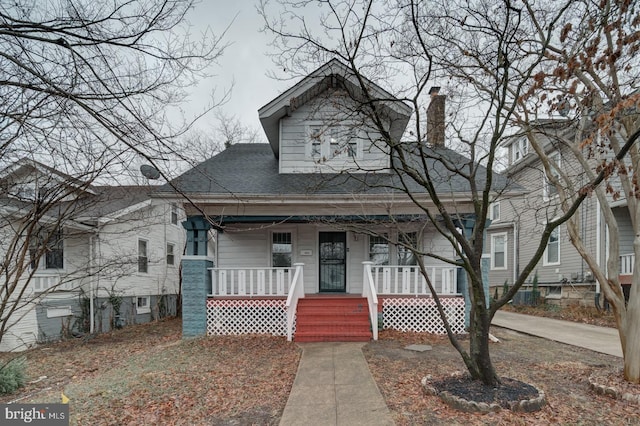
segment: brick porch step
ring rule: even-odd
[[[294,337],[295,342],[358,341],[369,341],[372,337],[368,312],[367,300],[363,298],[328,296],[315,296],[300,299],[298,303],[296,322],[296,331]]]

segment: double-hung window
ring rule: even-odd
[[[389,244],[388,239],[386,235],[379,235],[377,236],[369,236],[369,260],[374,263],[374,265],[389,265]]]
[[[292,234],[289,232],[272,232],[272,267],[292,267]]]
[[[417,232],[407,232],[399,235],[399,244],[397,245],[397,249],[398,265],[417,265],[417,259],[415,255],[414,250],[418,250],[417,240],[418,242]]]
[[[545,172],[543,175],[543,200],[549,200],[558,195],[557,187],[551,181]],[[548,156],[549,160],[550,173],[554,178],[558,178],[560,175],[558,171],[561,166],[561,157],[559,152],[555,152]]]
[[[489,213],[490,219],[494,222],[500,221],[501,215],[500,202],[494,202],[489,205]]]
[[[551,234],[546,247],[543,259],[543,265],[558,265],[560,262],[560,238],[559,240],[560,233],[558,228],[555,228],[551,233]]]
[[[500,233],[491,235],[491,269],[499,270],[503,269],[507,269],[507,233]]]
[[[166,252],[166,261],[167,265],[175,265],[175,244],[171,243],[167,243]]]
[[[142,239],[138,239],[138,272],[144,273],[148,273],[148,242]]]
[[[54,230],[48,229],[41,230],[31,241],[30,246],[31,267],[36,270],[38,266],[48,269],[64,269],[64,236],[61,227]]]
[[[178,207],[176,203],[171,204],[170,220],[171,224],[176,225],[178,224]]]
[[[512,144],[512,154],[511,163],[514,164],[518,162],[527,155],[529,143],[526,137],[522,137]]]

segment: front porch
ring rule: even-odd
[[[293,267],[209,268],[210,276],[206,307],[206,333],[212,335],[263,333],[286,336],[288,340],[299,340],[310,341],[335,341],[364,340],[366,331],[366,340],[377,338],[379,328],[442,334],[446,331],[426,280],[417,266],[375,265],[371,262],[362,262],[362,293],[333,293],[305,292],[304,273],[305,264],[297,263]],[[465,329],[465,304],[458,288],[458,270],[450,266],[429,266],[427,274],[438,295],[450,326],[454,333],[463,333]],[[321,304],[311,308],[300,309],[301,301],[307,304],[323,295]],[[367,330],[356,330],[355,324],[363,324],[363,317]]]

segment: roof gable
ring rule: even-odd
[[[260,120],[274,154],[279,157],[280,119],[281,119],[327,90],[334,88],[343,88],[353,100],[363,100],[363,93],[360,81],[350,68],[338,60],[334,58],[304,78],[299,82],[265,105],[258,111]],[[391,124],[390,131],[393,138],[399,140],[407,125],[412,111],[411,107],[400,101],[379,86],[367,79],[362,79],[372,97],[380,100],[384,114],[388,117]]]

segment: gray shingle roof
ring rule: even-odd
[[[295,173],[280,174],[277,160],[268,144],[235,144],[219,154],[205,161],[158,189],[159,193],[173,192],[172,184],[179,191],[187,194],[232,195],[267,195],[280,196],[284,195],[335,194],[380,194],[392,192],[400,193],[398,175],[389,172],[341,174]],[[469,159],[447,148],[425,148],[427,167],[436,180],[436,188],[439,193],[446,194],[465,193],[469,191],[469,183],[461,176],[451,171],[445,164],[456,167],[469,163]],[[494,189],[499,190],[505,188],[508,182],[504,177],[496,173],[494,177]],[[417,193],[426,191],[414,182],[410,183],[411,190]],[[484,179],[487,170],[481,168],[478,179]]]

